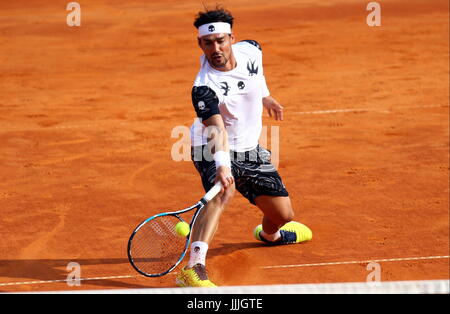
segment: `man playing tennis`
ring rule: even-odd
[[[267,109],[270,116],[274,116],[276,120],[283,120],[283,108],[269,93],[263,72],[262,57],[262,49],[256,41],[246,40],[237,42],[232,31],[233,18],[229,11],[219,8],[202,12],[196,17],[194,25],[198,30],[198,43],[204,54],[201,57],[201,66],[192,90],[192,100],[198,119],[191,128],[192,151],[192,160],[201,177],[203,186],[206,192],[219,180],[223,186],[222,193],[208,203],[197,219],[193,231],[188,264],[177,275],[177,285],[185,287],[202,287],[215,286],[208,278],[205,265],[207,250],[217,228],[220,216],[234,194],[236,189],[263,213],[262,224],[256,227],[254,231],[255,238],[270,245],[291,244],[311,240],[312,234],[308,227],[292,221],[294,214],[288,193],[278,173],[270,161],[270,152],[258,145],[262,124],[263,106]]]

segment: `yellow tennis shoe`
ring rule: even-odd
[[[205,266],[201,264],[197,264],[190,268],[185,267],[177,274],[176,282],[177,286],[184,287],[216,287],[216,285],[209,280]]]
[[[280,229],[281,238],[274,242],[269,241],[263,238],[260,234],[262,230],[262,225],[258,225],[254,230],[254,235],[257,240],[273,245],[292,244],[299,243],[312,240],[312,232],[307,226],[302,224],[298,222],[292,222],[287,223],[282,227]]]

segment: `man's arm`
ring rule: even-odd
[[[222,117],[220,114],[216,114],[207,119],[203,123],[208,129],[208,145],[210,145],[212,154],[213,154],[216,165],[216,181],[220,181],[225,188],[232,184],[234,180],[231,174],[231,165],[229,148],[228,137],[227,131],[226,131]]]
[[[234,180],[231,174],[231,164],[229,152],[228,136],[219,108],[219,100],[215,92],[210,88],[206,86],[195,86],[192,91],[192,102],[198,117],[201,119],[208,131],[208,145],[211,149],[216,165],[216,181],[220,181],[225,188],[231,185],[234,181]]]
[[[269,92],[263,72],[262,61],[262,54],[261,56],[261,73],[260,71],[261,79],[261,85],[263,96],[264,96],[262,100],[264,106],[268,111],[269,117],[275,116],[275,120],[283,121],[283,107],[277,100],[270,96],[270,92]],[[253,40],[243,40],[243,42],[246,42],[254,46],[260,50],[260,55],[262,52],[262,47],[257,41]]]

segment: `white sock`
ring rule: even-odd
[[[262,230],[261,232],[261,236],[268,241],[273,242],[274,242],[280,239],[281,238],[281,234],[279,230],[276,233],[272,234],[268,234]]]
[[[187,265],[187,268],[192,268],[194,265],[199,264],[205,265],[206,261],[206,255],[209,247],[208,243],[200,241],[196,241],[191,244],[190,257],[190,259]]]

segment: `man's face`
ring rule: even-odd
[[[221,33],[219,34],[215,34],[204,36],[198,39],[199,46],[203,51],[205,55],[211,66],[219,70],[229,70],[228,67],[230,67],[230,61],[233,57],[231,45],[235,43],[235,39],[233,34],[227,34]]]

